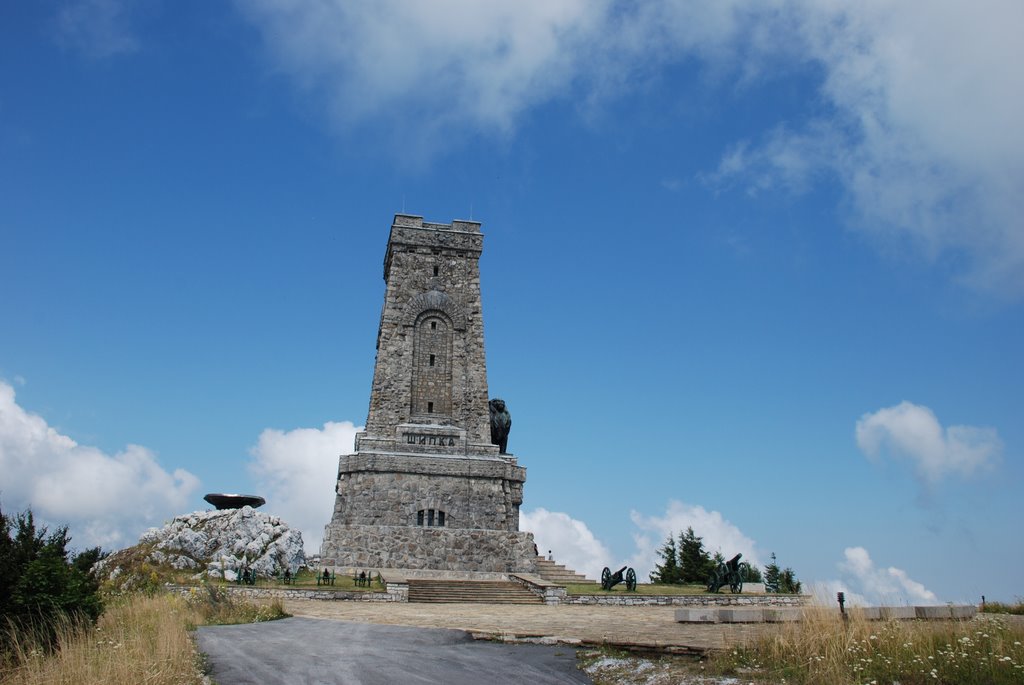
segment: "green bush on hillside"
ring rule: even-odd
[[[91,565],[103,555],[98,547],[72,556],[67,549],[70,539],[65,525],[50,533],[45,526],[37,529],[31,510],[9,517],[0,509],[0,641],[0,652],[7,652],[12,632],[32,632],[43,645],[54,646],[59,623],[69,621],[96,621],[103,609],[98,593],[99,584],[90,571]]]

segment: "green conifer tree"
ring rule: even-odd
[[[788,567],[780,573],[779,580],[779,592],[783,593],[800,594],[802,590],[802,584],[795,576],[795,574],[791,568]]]
[[[755,566],[745,561],[740,563],[742,578],[745,583],[760,583],[764,582],[761,571]]]
[[[682,583],[701,584],[706,583],[713,563],[711,558],[703,546],[702,537],[696,535],[692,527],[688,527],[685,533],[681,534],[678,552]]]
[[[763,578],[766,592],[775,593],[780,591],[780,576],[781,572],[776,561],[776,556],[773,552],[770,556],[770,563],[766,565]]]
[[[674,538],[672,534],[670,534],[665,544],[659,552],[662,559],[662,563],[656,566],[654,571],[650,575],[650,579],[652,583],[661,584],[675,584],[680,582],[680,570],[678,560],[678,554]]]

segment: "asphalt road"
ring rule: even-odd
[[[509,685],[527,683],[539,685],[588,684],[593,682],[577,667],[574,649],[562,645],[506,644],[475,640],[465,631],[384,625],[305,618],[289,618],[281,620],[254,624],[200,627],[197,632],[199,649],[207,655],[212,669],[210,675],[218,685],[395,685],[418,684],[473,685]]]

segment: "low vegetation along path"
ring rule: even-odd
[[[373,603],[369,602],[333,602],[309,600],[289,600],[284,603],[286,611],[295,616],[414,627],[458,629],[499,638],[553,637],[561,641],[656,650],[675,653],[698,653],[749,643],[773,628],[770,624],[728,625],[705,625],[676,623],[674,607],[647,606],[527,605]]]

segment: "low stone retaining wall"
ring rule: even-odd
[[[699,595],[644,595],[626,592],[619,594],[597,595],[567,595],[562,599],[562,603],[569,604],[592,605],[709,607],[792,607],[797,608],[811,605],[812,595],[790,595],[776,594],[754,595],[741,594],[735,595],[727,594],[715,595],[711,594]]]
[[[681,623],[775,623],[799,621],[804,619],[804,613],[800,608],[778,607],[694,607],[676,609],[675,620]],[[933,606],[877,607],[854,608],[846,611],[849,615],[866,620],[971,620],[976,614],[976,607],[969,605],[941,605]],[[827,613],[840,621],[840,610],[828,609]]]
[[[572,604],[583,605],[704,607],[757,608],[800,608],[810,605],[811,595],[728,595],[644,595],[633,593],[598,595],[566,595],[564,587],[546,581],[530,574],[511,574],[505,577],[519,582],[533,591],[548,605]],[[409,585],[406,578],[387,579],[385,590],[363,592],[326,589],[266,587],[239,585],[223,585],[218,587],[234,596],[258,599],[278,598],[335,601],[408,602]],[[185,594],[202,591],[203,587],[167,584],[169,591]]]
[[[408,585],[403,583],[389,584],[384,592],[335,591],[326,589],[281,588],[238,585],[223,585],[218,588],[238,597],[262,599],[272,598],[289,599],[305,599],[331,601],[404,602],[408,602]],[[196,586],[170,585],[164,586],[170,591],[185,595],[195,592],[202,592],[204,588]]]
[[[533,574],[510,574],[511,580],[521,584],[542,599],[547,606],[563,604],[566,596],[566,591],[564,587],[555,583],[542,578]]]

